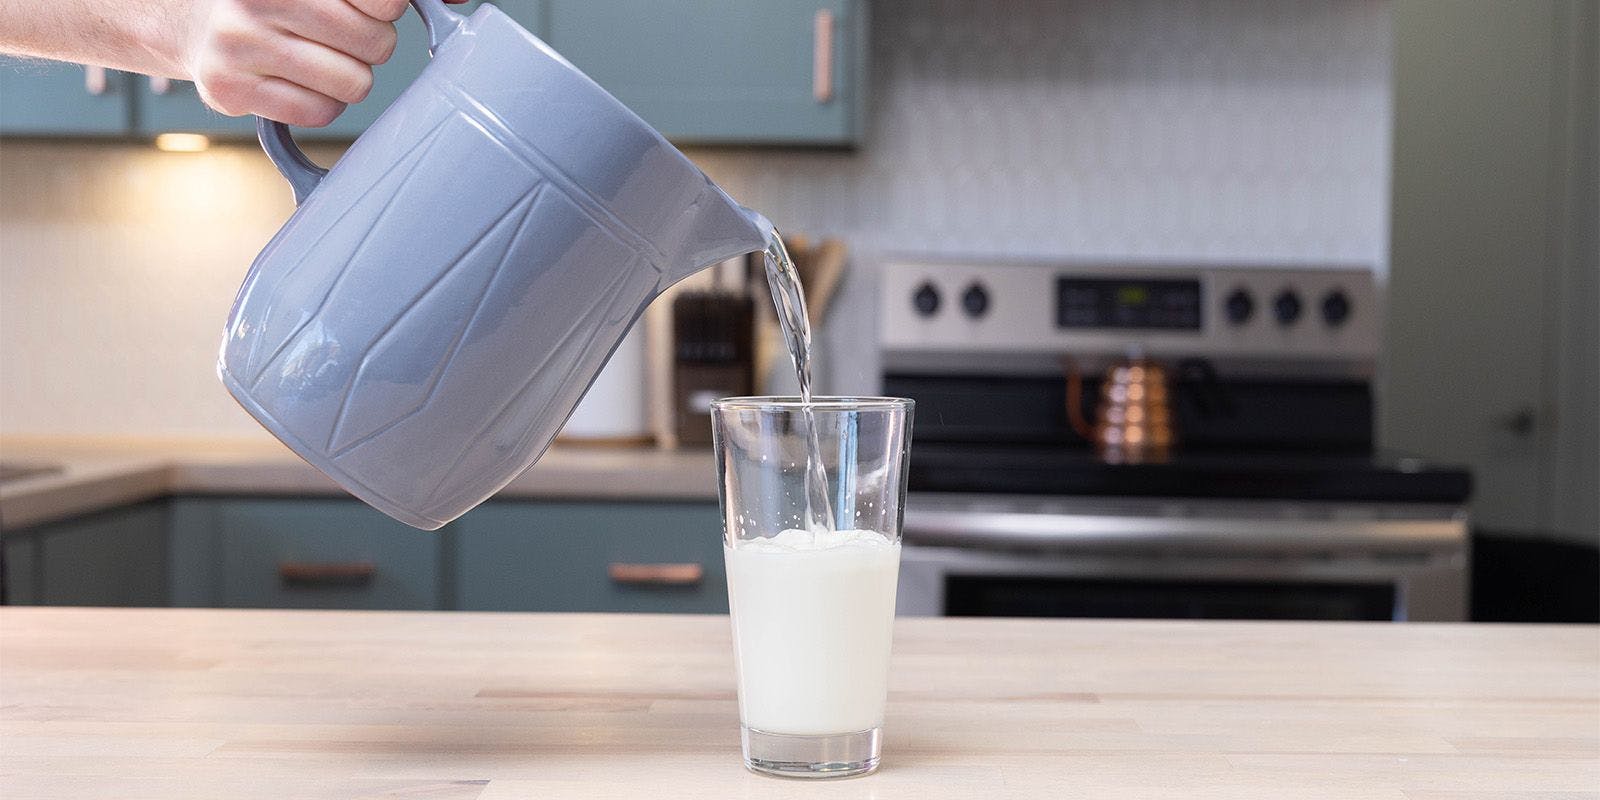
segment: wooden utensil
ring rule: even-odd
[[[808,320],[814,328],[819,326],[841,281],[845,260],[846,248],[842,241],[835,239],[825,239],[815,248],[808,251],[805,261],[797,264],[805,291],[808,309]]]
[[[847,251],[845,244],[838,239],[824,239],[814,247],[804,235],[785,237],[785,246],[793,259],[802,283],[807,307],[807,318],[815,335],[823,320],[842,279]],[[756,370],[757,390],[766,394],[772,373],[781,362],[786,364],[788,357],[781,344],[781,335],[766,278],[763,255],[751,254],[749,266],[758,319],[755,340]]]

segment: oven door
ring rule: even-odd
[[[1436,508],[1312,508],[1300,505],[1151,501],[1082,502],[1039,498],[975,498],[964,504],[958,498],[918,496],[908,503],[898,601],[900,612],[907,615],[1350,620],[1462,620],[1466,610],[1466,524],[1459,512]]]

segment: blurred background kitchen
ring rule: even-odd
[[[904,394],[919,400],[899,611],[913,614],[1529,621],[1600,620],[1600,268],[1597,264],[1597,3],[1592,0],[1381,0],[1162,2],[835,0],[501,0],[499,4],[663,131],[739,201],[765,213],[798,244],[818,333],[822,392]],[[347,497],[263,432],[220,387],[213,368],[222,320],[252,258],[292,210],[291,193],[250,138],[252,124],[209,113],[186,84],[14,59],[0,62],[0,512],[5,603],[46,604],[716,612],[727,609],[705,402],[722,395],[789,390],[763,288],[743,261],[721,264],[656,303],[604,372],[554,450],[498,497],[437,533],[413,531]],[[326,130],[301,132],[313,157],[329,164],[425,63],[418,24],[407,18],[398,55],[380,71],[374,95]]]

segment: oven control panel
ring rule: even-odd
[[[1372,363],[1376,359],[1381,335],[1380,294],[1371,270],[1363,268],[1188,266],[1169,264],[986,264],[906,260],[887,263],[880,291],[881,340],[886,354],[1016,353],[1031,354],[1123,355],[1135,349],[1153,356],[1319,359]]]
[[[1094,278],[1061,276],[1056,279],[1056,323],[1059,328],[1086,329],[1198,331],[1202,329],[1202,297],[1200,281],[1196,279]]]

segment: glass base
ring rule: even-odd
[[[754,772],[786,777],[805,778],[830,778],[863,775],[874,771],[879,765],[881,746],[881,727],[850,733],[823,735],[801,735],[764,732],[741,725],[742,747],[746,766]]]

